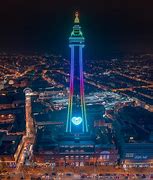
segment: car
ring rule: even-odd
[[[56,173],[54,172],[52,172],[52,176],[56,176]]]
[[[72,173],[66,173],[66,176],[72,176]]]
[[[153,174],[151,174],[150,177],[150,179],[153,179]]]
[[[87,175],[86,174],[82,174],[81,177],[82,178],[87,178]]]
[[[102,174],[97,175],[100,177],[101,177],[105,176]]]
[[[145,178],[146,178],[146,175],[144,174],[140,177]]]

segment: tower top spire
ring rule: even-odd
[[[79,13],[77,12],[75,12],[75,18],[74,23],[77,23],[75,24],[80,23],[79,17]]]
[[[79,16],[79,14],[76,10],[75,15],[74,23],[73,28],[73,29],[71,33],[71,35],[69,39],[69,43],[72,44],[78,45],[81,44],[83,45],[84,43],[84,39],[83,34],[81,30]]]

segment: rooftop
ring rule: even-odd
[[[0,142],[0,155],[14,155],[19,144],[21,140],[22,136],[20,135],[6,135],[4,132],[2,135],[1,133]]]
[[[117,120],[118,120],[121,131],[120,131],[122,135],[121,135],[126,143],[133,143],[152,142],[151,133],[152,135],[153,129],[153,113],[150,112],[140,107],[135,107],[130,106],[122,108],[118,113],[117,118]]]

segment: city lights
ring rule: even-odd
[[[127,5],[117,3],[105,4],[78,2],[61,2],[62,7],[59,7],[59,3],[50,1],[41,4],[42,8],[37,7],[37,3],[30,3],[17,5],[13,6],[7,1],[5,6],[2,2],[0,7],[2,11],[0,34],[0,103],[0,179],[59,179],[63,180],[70,179],[153,179],[153,55],[152,46],[153,38],[151,18],[152,8],[144,14],[146,6],[141,7],[143,3],[136,3],[131,6],[129,1]],[[71,14],[77,6],[79,10]],[[72,17],[72,24],[68,22]],[[33,8],[28,10],[32,4]],[[143,23],[146,17],[147,22]]]

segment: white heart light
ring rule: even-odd
[[[82,118],[80,117],[74,117],[70,120],[72,121],[74,125],[78,125],[81,124],[82,120]]]

